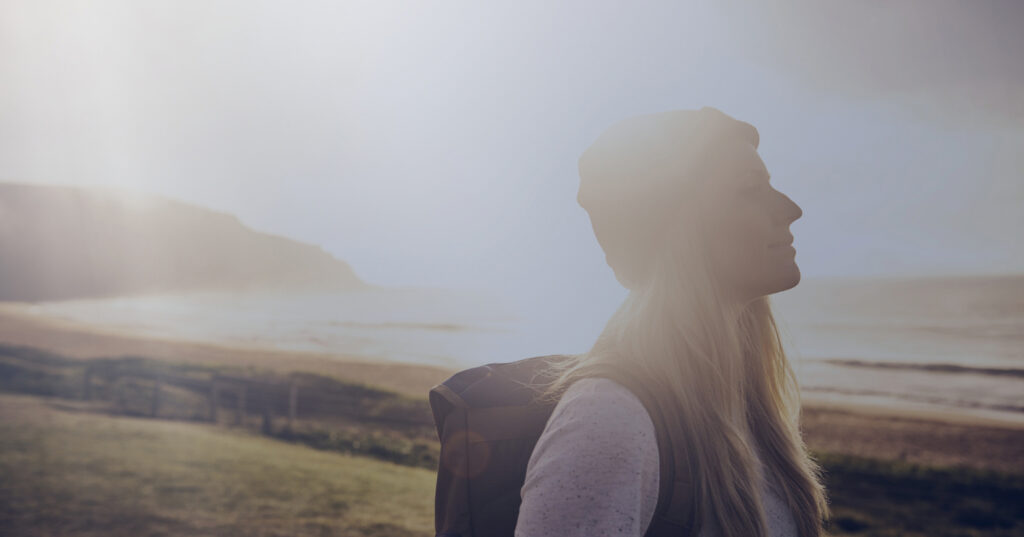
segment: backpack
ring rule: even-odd
[[[537,400],[537,396],[553,379],[543,375],[550,361],[567,359],[566,355],[545,355],[512,362],[484,365],[459,372],[430,391],[429,400],[441,445],[435,500],[435,529],[437,537],[513,537],[521,503],[520,490],[524,483],[528,461],[556,403]],[[650,388],[622,368],[607,368],[594,375],[611,379],[631,390],[645,406],[654,424],[659,448],[660,470],[659,496],[653,519],[644,537],[684,537],[693,531],[693,494],[685,443],[666,423],[680,423],[669,405],[658,405]]]

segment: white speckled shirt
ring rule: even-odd
[[[641,537],[653,518],[658,498],[660,469],[658,446],[653,423],[639,399],[629,390],[609,379],[593,378],[576,381],[566,392],[554,410],[530,458],[524,484],[521,490],[522,501],[514,537]],[[791,512],[767,484],[762,488],[770,536],[775,537],[795,537],[797,532]],[[711,526],[700,531],[699,537],[716,537],[720,534]]]

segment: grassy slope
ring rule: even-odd
[[[289,445],[243,432],[187,423],[97,415],[116,407],[107,400],[93,400],[90,413],[56,411],[55,405],[81,409],[86,403],[75,399],[82,387],[80,362],[27,349],[8,348],[0,354],[0,389],[67,398],[46,400],[0,394],[0,533],[19,535],[235,535],[429,535],[433,473]],[[910,536],[1024,536],[1024,478],[1019,471],[1019,431],[985,429],[942,426],[938,435],[932,425],[912,420],[874,420],[851,428],[850,419],[836,423],[818,417],[817,421],[835,431],[818,436],[851,442],[871,440],[900,431],[903,449],[962,443],[985,446],[984,453],[999,460],[980,465],[991,469],[929,467],[885,457],[868,459],[830,450],[820,451],[835,516],[831,530],[837,535]],[[397,457],[412,438],[389,429],[393,424],[357,421],[345,427],[323,428],[311,444],[327,449],[374,453],[382,448],[389,459],[418,465],[416,457]],[[197,395],[168,389],[162,399],[161,417],[189,417],[187,400]],[[143,370],[195,373],[194,368],[138,359],[121,364]],[[400,416],[424,410],[406,399],[381,393]],[[373,395],[374,390],[310,377],[331,390]],[[148,388],[142,385],[141,399],[128,407],[144,414],[150,400]],[[303,430],[319,422],[308,419],[299,423]],[[99,379],[93,383],[97,395],[105,385]],[[95,367],[121,361],[91,361]],[[359,434],[351,438],[348,429],[357,426]],[[358,448],[344,442],[359,439]],[[419,455],[437,455],[429,449]]]
[[[121,417],[79,411],[81,402],[0,393],[0,533],[5,535],[134,536],[192,535],[427,536],[432,525],[433,472],[288,444],[245,432],[191,423]],[[930,468],[905,463],[823,454],[827,483],[835,516],[831,529],[834,535],[877,536],[1024,536],[1024,477],[979,470]]]
[[[55,410],[52,403],[34,397],[0,395],[0,529],[11,535],[85,535],[126,536],[196,535],[299,536],[305,535],[400,536],[431,535],[434,474],[425,470],[316,450],[215,427],[176,422],[128,418]]]
[[[889,461],[826,453],[818,456],[825,469],[825,481],[832,509],[831,532],[838,536],[893,537],[1024,537],[1024,475],[960,467],[931,467],[897,461]]]

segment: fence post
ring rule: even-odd
[[[298,391],[298,382],[296,378],[292,377],[289,384],[289,402],[288,411],[287,428],[288,432],[292,432],[297,413]]]
[[[217,379],[213,378],[210,382],[209,406],[210,410],[209,415],[210,421],[216,424],[218,421],[219,393],[219,388]]]
[[[273,434],[273,417],[271,405],[272,403],[272,399],[269,392],[273,389],[273,386],[266,386],[262,391],[261,411],[262,417],[261,430],[263,434],[268,436]]]

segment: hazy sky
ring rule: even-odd
[[[316,244],[351,264],[360,277],[377,284],[480,288],[562,311],[586,295],[622,297],[583,211],[576,203],[577,157],[605,126],[628,115],[711,105],[759,127],[763,157],[777,187],[802,206],[805,216],[792,226],[804,276],[1024,271],[1024,60],[1024,2],[897,2],[793,3],[781,8],[725,2],[382,1],[346,2],[0,0],[0,181],[133,187],[232,213],[253,228]]]

